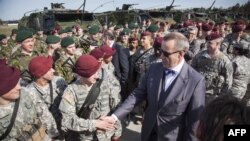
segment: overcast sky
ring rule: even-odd
[[[25,13],[32,10],[40,10],[47,6],[50,10],[50,6],[51,7],[50,3],[65,3],[64,6],[65,7],[69,9],[76,9],[82,4],[84,0],[0,0],[0,19],[5,20],[17,20],[21,18],[24,14]],[[114,10],[118,7],[121,8],[123,3],[128,4],[139,4],[134,6],[134,8],[150,9],[157,8],[162,8],[166,6],[171,4],[172,0],[87,0],[86,3],[85,9],[91,13],[94,9],[96,13],[97,12],[101,12],[105,11]],[[207,8],[208,7],[212,4],[214,0],[175,0],[174,6],[175,5],[181,5],[178,8],[184,9],[185,8],[203,7]],[[215,7],[229,7],[234,5],[238,3],[243,4],[250,0],[216,0]]]

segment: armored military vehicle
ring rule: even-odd
[[[61,26],[71,26],[77,22],[78,21],[84,21],[85,25],[94,21],[94,18],[93,13],[87,13],[89,12],[83,10],[79,10],[80,8],[74,10],[70,9],[66,9],[63,5],[63,3],[51,3],[51,9],[49,9],[46,7],[45,6],[43,10],[33,12],[28,16],[25,14],[23,18],[20,21],[18,25],[19,28],[24,27],[28,27],[38,31],[38,30],[42,30],[45,32],[47,32],[51,30],[58,24]]]

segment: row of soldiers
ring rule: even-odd
[[[47,138],[73,140],[108,140],[112,139],[117,140],[121,134],[121,126],[118,122],[116,132],[104,132],[111,130],[112,126],[108,123],[102,121],[102,116],[109,115],[112,111],[140,82],[142,77],[147,71],[150,65],[157,62],[161,62],[161,43],[165,35],[173,31],[179,31],[186,35],[190,43],[190,48],[186,52],[185,59],[199,72],[206,78],[206,98],[207,102],[222,94],[232,94],[239,98],[244,98],[248,100],[246,93],[250,81],[249,58],[245,57],[249,52],[249,33],[242,33],[246,28],[245,24],[241,21],[237,21],[228,28],[232,30],[232,33],[226,33],[225,37],[222,36],[223,30],[213,30],[215,26],[208,23],[204,23],[200,26],[196,23],[188,21],[179,29],[169,29],[169,24],[161,22],[150,25],[148,20],[147,24],[141,28],[135,23],[128,24],[128,28],[119,26],[109,26],[106,30],[104,26],[102,31],[97,25],[91,26],[88,30],[88,35],[84,33],[82,28],[78,25],[72,26],[71,30],[53,30],[52,35],[44,37],[41,31],[34,34],[29,30],[12,31],[12,35],[9,39],[4,35],[0,35],[1,47],[0,57],[7,60],[7,65],[3,60],[1,64],[2,78],[1,85],[4,90],[1,94],[1,99],[13,89],[17,92],[21,89],[20,94],[20,101],[26,109],[19,111],[15,125],[5,139],[6,140],[17,138],[23,130],[24,124],[17,124],[17,122],[30,123],[38,116],[38,118],[46,129]],[[10,102],[16,100],[18,97],[9,99],[9,103],[4,108],[0,107],[1,111],[0,124],[3,125],[0,134],[3,136],[9,125],[11,116],[16,102]],[[13,66],[19,69],[21,78],[20,83],[23,88],[18,85],[19,74],[17,69],[8,66]],[[28,120],[24,119],[28,112],[35,113]],[[143,113],[144,104],[139,109],[140,113]],[[95,97],[89,98],[94,93],[99,94]],[[94,98],[94,103],[86,103],[86,101],[93,101]],[[91,112],[87,116],[81,112],[86,113]],[[171,53],[164,52],[164,54],[171,55]],[[5,89],[5,85],[10,86]],[[29,110],[32,106],[33,110]]]

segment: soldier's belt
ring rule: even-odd
[[[28,125],[26,125],[22,130],[22,131],[21,135],[15,140],[20,141],[42,141],[46,134],[45,132],[45,128],[42,125],[41,121],[37,119],[36,119],[34,124]]]

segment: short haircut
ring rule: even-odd
[[[178,50],[183,50],[187,51],[189,48],[189,43],[187,38],[182,34],[178,32],[172,32],[168,34],[162,39],[165,41],[174,40],[175,42],[175,48]]]

